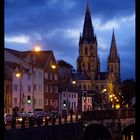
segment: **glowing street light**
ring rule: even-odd
[[[76,84],[76,81],[72,81],[72,84]]]
[[[41,46],[36,46],[34,49],[35,52],[39,52],[41,50],[40,47]]]
[[[52,67],[51,65],[52,69],[56,69],[56,65],[52,65]]]
[[[103,89],[102,93],[107,91],[107,89]]]
[[[21,76],[21,74],[20,73],[16,73],[16,77],[20,78]]]
[[[113,96],[114,95],[109,95],[109,98],[112,98]]]

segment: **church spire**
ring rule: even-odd
[[[117,52],[117,47],[115,37],[114,28],[113,30],[111,43],[110,52],[108,59],[108,72],[114,73],[114,79],[116,82],[120,82],[120,60],[119,56]]]
[[[89,0],[87,0],[87,8],[90,12],[89,5]]]
[[[113,58],[111,59],[116,58],[118,57],[117,50],[116,42],[115,38],[114,27],[113,29],[112,38],[110,52],[110,58]]]
[[[94,31],[93,30],[91,17],[89,5],[89,0],[87,0],[87,4],[85,16],[84,25],[83,30],[82,39],[88,42],[91,42],[94,38]]]

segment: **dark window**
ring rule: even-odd
[[[31,80],[31,73],[28,73],[28,80]]]
[[[95,89],[98,89],[98,86],[96,84]]]
[[[81,85],[79,85],[79,89],[81,89]]]
[[[87,55],[87,46],[85,49],[85,55]]]
[[[31,86],[28,86],[28,91],[31,91]]]
[[[104,87],[104,85],[101,85],[101,89],[105,88]]]
[[[111,72],[113,72],[113,65],[111,68]]]
[[[36,90],[36,85],[34,85],[34,90]]]
[[[83,85],[83,88],[86,89],[86,85]]]

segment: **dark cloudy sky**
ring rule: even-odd
[[[5,0],[5,47],[14,49],[19,50],[28,50],[32,49],[36,45],[41,45],[43,50],[53,50],[56,60],[62,59],[72,64],[76,69],[76,60],[78,56],[78,45],[80,33],[82,33],[84,19],[85,15],[86,5],[86,0]],[[100,59],[101,67],[101,71],[106,71],[107,67],[107,59],[109,52],[112,34],[112,29],[115,28],[115,34],[117,46],[121,62],[121,74],[122,80],[129,78],[135,78],[135,0],[90,0],[90,8],[94,30],[96,34],[98,43],[98,52]]]

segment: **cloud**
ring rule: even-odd
[[[120,21],[123,22],[135,22],[135,14],[133,13],[132,15],[124,17],[122,17]]]
[[[107,22],[103,22],[102,19],[96,18],[95,17],[94,23],[96,30],[102,30],[100,31],[106,30],[110,30],[114,28],[114,29],[118,29],[119,28],[123,25],[129,23],[129,25],[135,22],[135,14],[133,13],[134,14],[130,15],[118,18],[119,17],[111,19],[106,21]]]
[[[21,44],[25,43],[29,43],[29,39],[31,39],[29,37],[24,35],[21,35],[19,36],[5,37],[5,41],[7,42],[16,43],[21,43]]]
[[[82,31],[84,20],[86,5],[86,1],[80,0],[18,0],[5,0],[5,16],[4,20],[5,26],[5,47],[10,48],[14,48],[23,50],[27,50],[36,44],[42,45],[43,49],[49,49],[53,51],[57,59],[64,59],[73,65],[75,65],[78,54],[78,45],[80,33]],[[135,38],[135,4],[134,0],[100,0],[90,0],[90,9],[93,22],[92,21],[97,38],[98,44],[98,52],[101,62],[101,67],[104,71],[106,68],[106,63],[109,52],[112,35],[112,29],[115,28],[115,36],[116,38],[118,51],[120,55],[122,63],[127,62],[128,55],[130,63],[134,63],[133,54],[135,50],[134,48],[135,44],[134,42]],[[133,69],[133,65],[124,65],[127,67],[122,66],[121,70],[123,74],[126,69]],[[130,72],[127,76],[129,77]],[[133,74],[130,75],[133,76]]]

